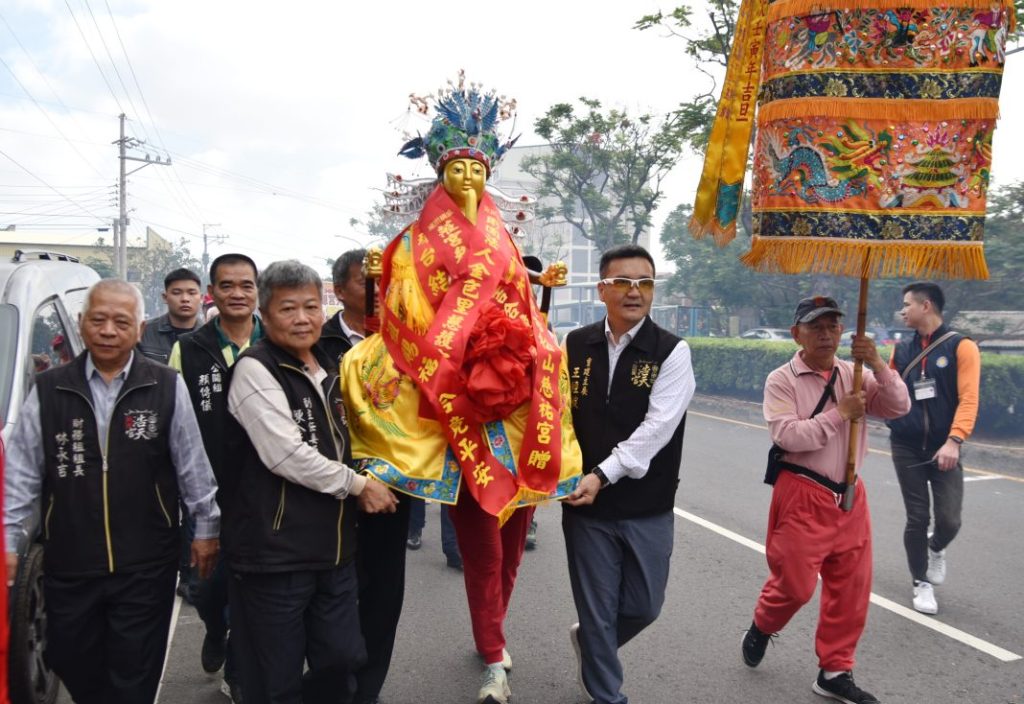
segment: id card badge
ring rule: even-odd
[[[914,398],[919,401],[936,398],[936,382],[934,379],[922,378],[914,383]]]

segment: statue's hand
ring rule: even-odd
[[[539,276],[539,282],[544,286],[551,288],[565,286],[567,283],[567,267],[564,262],[558,261],[548,266],[546,270]]]

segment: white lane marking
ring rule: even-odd
[[[970,482],[985,481],[997,479],[1001,479],[1003,477],[988,475],[983,475],[981,476],[973,476],[965,477],[964,480],[966,482]]]
[[[690,415],[755,429],[767,431],[767,426],[737,420],[721,416],[703,413],[696,411],[689,411],[688,414]],[[1014,476],[992,471],[968,467],[964,467],[964,472],[981,476],[992,479],[1003,479],[1019,483],[1024,483],[1024,477]],[[891,457],[891,452],[885,450],[868,447],[869,453]]]
[[[893,613],[978,650],[1003,662],[1011,662],[1022,659],[1022,656],[990,643],[942,622],[931,616],[926,616],[872,592],[870,596],[870,602]],[[674,507],[674,513],[680,517],[762,554],[765,554],[765,546],[680,508]]]
[[[180,596],[176,595],[172,613],[163,666],[161,673],[160,681],[154,701],[154,704],[159,701],[161,690],[170,656],[172,645],[181,608],[182,600]]]

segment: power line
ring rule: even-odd
[[[38,109],[76,154],[94,171],[101,176],[104,176],[95,166],[72,142],[44,108],[39,103],[21,81],[13,70],[1,56],[0,61],[3,65],[26,94],[34,103]]]
[[[349,216],[362,217],[364,213],[356,213],[337,204],[318,197],[305,194],[295,190],[261,181],[252,177],[234,173],[219,167],[215,167],[184,156],[175,154],[178,163],[202,172],[235,179],[254,186],[271,195],[285,197],[305,202],[336,211]]]
[[[135,105],[130,92],[127,87],[122,77],[107,43],[104,35],[93,12],[88,0],[82,0],[89,14],[111,66],[134,114],[140,114]],[[148,139],[144,124],[140,122],[144,133]]]
[[[0,149],[0,156],[4,157],[10,161],[23,171],[42,183],[63,198],[88,214],[100,221],[105,221],[105,219],[97,215],[75,201],[57,189],[52,186],[8,154]]]
[[[119,109],[123,113],[124,111],[119,100],[100,64],[77,18],[68,1],[64,0],[66,6],[94,62],[102,78]]]
[[[69,108],[65,105],[45,74],[34,60],[31,54],[22,42],[4,15],[0,12],[0,18],[15,41],[21,49],[36,72],[42,79],[51,93],[72,120],[81,130],[81,126]],[[100,173],[99,169],[78,150],[67,136],[55,123],[36,97],[24,86],[5,61],[5,65],[25,93],[57,130],[63,138],[72,148],[95,172]],[[4,128],[7,131],[17,131]],[[76,140],[85,143],[89,143],[82,140]],[[91,143],[97,145],[99,143]]]
[[[160,130],[155,121],[144,94],[116,22],[114,15],[108,1],[104,0],[110,21],[113,27],[134,84],[144,107],[149,121],[153,128],[160,146],[165,152],[169,153]],[[172,175],[177,181],[184,196],[193,209],[195,215],[199,216],[200,221],[204,220],[201,210],[178,175],[176,170],[172,167],[171,171]],[[161,171],[159,177],[163,180],[164,176]]]
[[[54,103],[53,101],[41,100],[39,102],[49,105],[58,105],[70,111],[85,113],[106,117],[115,117],[117,116],[109,112],[103,112],[75,106],[69,106],[61,102]],[[8,97],[17,100],[25,100],[25,96],[0,91],[0,96]]]

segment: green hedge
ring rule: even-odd
[[[790,359],[798,347],[794,343],[739,340],[735,339],[694,337],[687,339],[692,351],[693,366],[699,392],[738,397],[751,400],[761,400],[764,380],[770,372]],[[1024,437],[1024,356],[999,355],[983,353],[979,413],[976,430],[989,435]],[[882,357],[888,360],[889,350],[882,350]]]

